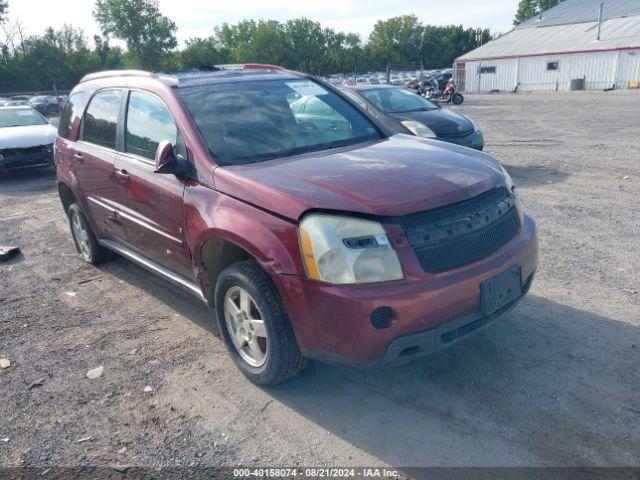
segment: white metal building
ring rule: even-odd
[[[600,90],[611,88],[637,88],[637,83],[640,79],[640,0],[565,0],[542,14],[526,21],[508,33],[456,59],[454,67],[455,80],[462,91],[473,92],[512,91],[516,89],[524,91],[545,90],[549,91],[570,89],[572,80],[577,80],[585,89]]]

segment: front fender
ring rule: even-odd
[[[297,227],[295,223],[233,198],[229,197],[209,188],[198,185],[187,185],[185,192],[185,228],[186,238],[192,253],[194,265],[198,268],[202,262],[202,248],[208,240],[224,240],[234,244],[243,249],[256,259],[266,271],[273,275],[284,274],[304,274],[304,269],[299,251],[297,236]]]

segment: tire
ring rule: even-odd
[[[300,372],[305,367],[305,361],[301,354],[286,312],[276,288],[266,272],[253,259],[232,264],[221,273],[216,284],[215,297],[215,305],[218,327],[225,344],[235,364],[250,381],[258,385],[272,386],[282,382]],[[244,291],[249,297],[243,296]]]
[[[464,99],[463,95],[459,93],[457,93],[453,95],[452,100],[453,104],[456,105],[460,105],[463,103]]]
[[[100,264],[109,259],[111,255],[109,250],[99,244],[96,237],[91,228],[82,209],[78,203],[74,203],[68,207],[68,214],[72,235],[78,252],[83,260],[94,265]]]

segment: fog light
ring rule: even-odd
[[[382,306],[384,307],[379,307],[374,310],[371,315],[371,324],[377,329],[385,329],[391,326],[392,323],[395,318],[395,313],[392,308],[387,306]]]

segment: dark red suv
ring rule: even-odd
[[[299,372],[308,358],[371,366],[408,361],[453,344],[488,325],[518,302],[530,287],[537,264],[537,243],[535,222],[525,214],[518,193],[509,175],[493,157],[467,148],[395,133],[331,86],[312,77],[274,67],[252,65],[165,76],[137,71],[103,72],[86,76],[71,94],[63,114],[55,147],[59,191],[79,253],[86,261],[96,264],[115,251],[195,294],[214,308],[221,335],[240,370],[257,384],[275,384]],[[290,106],[300,98],[316,96],[315,108],[294,112]]]

